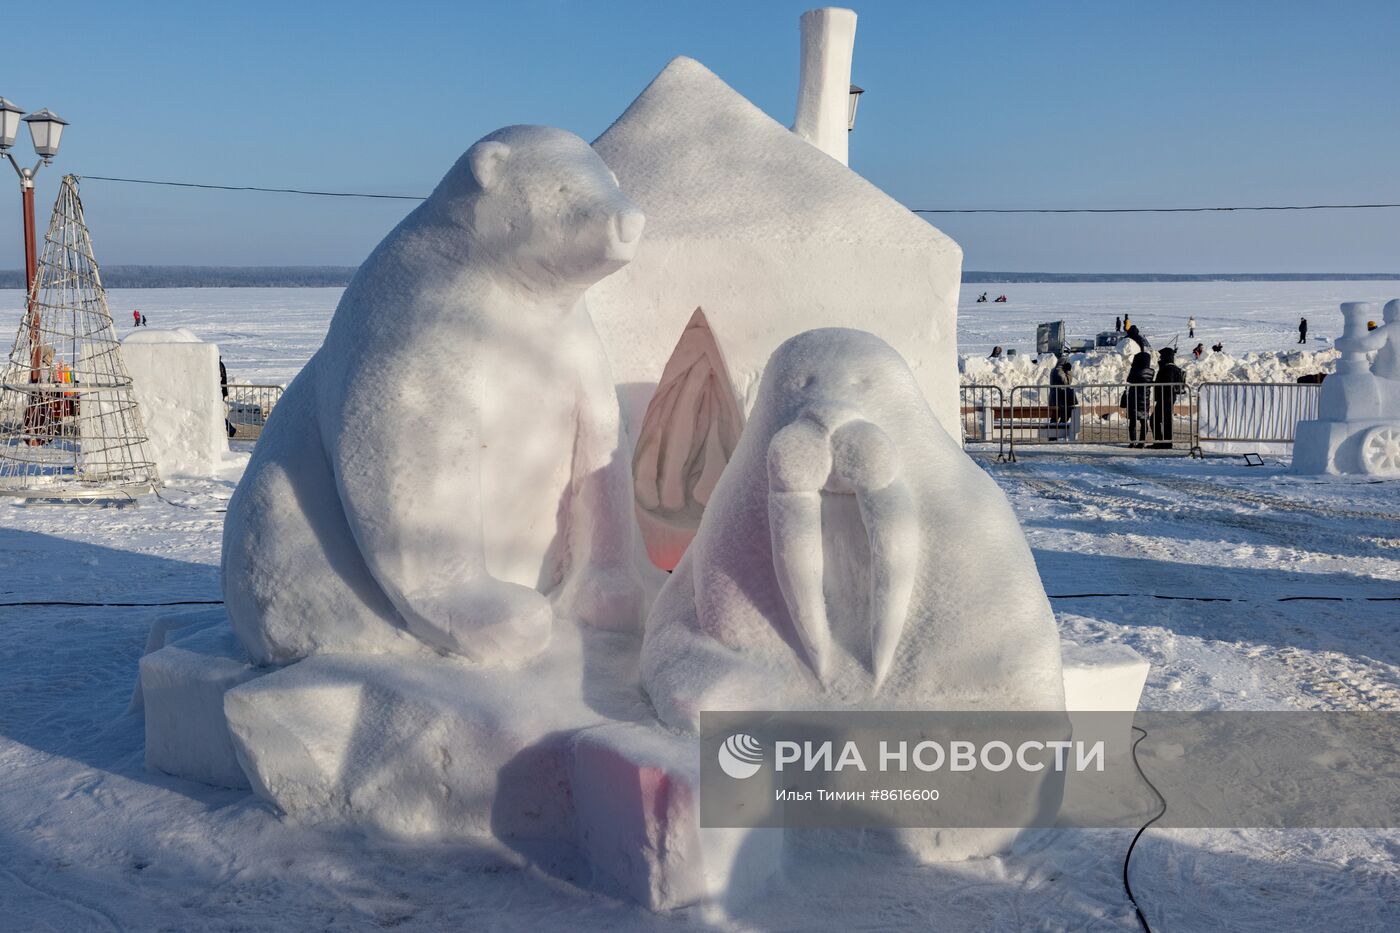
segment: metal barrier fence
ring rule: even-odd
[[[1004,455],[1004,437],[998,426],[998,414],[1005,406],[1005,397],[1001,387],[993,385],[966,385],[960,387],[960,411],[963,446],[996,443],[998,450],[998,459]]]
[[[1292,443],[1297,422],[1316,418],[1320,386],[1311,384],[1271,383],[1137,384],[1114,383],[1065,386],[1016,386],[1007,390],[984,384],[961,386],[961,420],[964,446],[997,443],[999,459],[1016,460],[1016,448],[1033,445],[1143,445],[1149,448],[1202,452],[1201,445],[1263,445]],[[1238,448],[1218,452],[1241,452]]]
[[[270,413],[280,399],[283,391],[283,386],[246,384],[227,384],[226,389],[226,418],[229,429],[229,436],[234,439],[257,440]]]
[[[1007,443],[1007,459],[1016,460],[1016,447],[1042,444],[1091,445],[1126,445],[1134,443],[1159,449],[1193,449],[1196,397],[1187,384],[1128,385],[1120,383],[1061,386],[1014,386],[999,424]],[[1143,412],[1145,417],[1130,416],[1130,409]]]
[[[1197,387],[1198,409],[1197,444],[1292,444],[1298,421],[1316,419],[1321,385],[1289,383],[1204,383]]]

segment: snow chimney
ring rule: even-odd
[[[842,8],[819,8],[801,15],[801,57],[798,101],[793,131],[843,164],[848,164],[849,101],[853,48],[857,17],[854,11]]]

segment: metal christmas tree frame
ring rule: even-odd
[[[63,176],[22,325],[0,379],[0,494],[34,498],[85,499],[135,495],[155,490],[160,480],[148,451],[146,434],[108,308],[74,176]]]

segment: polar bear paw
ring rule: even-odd
[[[554,613],[547,599],[532,588],[493,579],[472,581],[435,602],[439,608],[411,621],[410,630],[425,642],[443,651],[464,656],[484,664],[505,664],[522,662],[540,653],[549,643]]]
[[[597,629],[628,632],[638,631],[641,626],[644,598],[640,578],[632,568],[594,568],[584,568],[565,587],[558,600],[558,607],[562,616],[575,618]]]

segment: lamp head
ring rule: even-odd
[[[12,147],[15,143],[23,110],[7,99],[0,97],[0,151],[5,151]]]
[[[30,114],[22,119],[28,125],[36,153],[47,163],[57,155],[63,130],[69,123],[46,108]]]
[[[860,95],[864,93],[864,89],[852,84],[849,88],[848,111],[848,132],[853,131],[856,119],[857,108]]]

